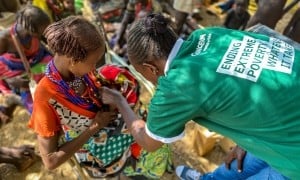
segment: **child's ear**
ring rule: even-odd
[[[158,72],[158,68],[154,65],[147,63],[143,63],[143,66],[145,66],[150,69],[150,70],[153,74],[157,75]]]

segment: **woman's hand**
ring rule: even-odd
[[[238,166],[237,168],[239,172],[242,172],[242,168],[244,168],[242,166],[244,158],[246,154],[246,153],[247,152],[238,146],[234,146],[236,147],[232,148],[230,152],[225,159],[225,164],[227,169],[230,169],[230,165],[232,161],[236,159],[237,161],[237,166]]]
[[[108,104],[113,106],[118,107],[118,104],[124,100],[126,101],[122,94],[118,91],[113,89],[110,89],[106,87],[102,87],[100,90],[101,98],[102,96],[102,101],[104,104]]]
[[[107,126],[111,121],[116,119],[117,117],[117,112],[113,111],[106,112],[99,111],[96,115],[93,121],[93,122],[89,128],[90,132],[91,130],[92,135],[93,135],[101,129]]]

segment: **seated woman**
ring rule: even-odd
[[[32,6],[27,6],[18,12],[15,23],[11,27],[0,32],[0,78],[1,76],[0,85],[0,92],[4,94],[16,93],[22,96],[22,102],[31,113],[32,107],[32,98],[29,90],[28,81],[23,63],[20,57],[21,56],[17,50],[17,46],[20,46],[30,65],[34,80],[37,82],[42,78],[45,67],[52,57],[48,50],[42,45],[41,41],[42,33],[47,26],[49,25],[50,21],[47,15],[43,11],[36,7]],[[1,107],[0,117],[1,121],[7,122],[9,118],[8,114],[5,114],[6,110],[11,107]],[[15,44],[11,37],[15,36],[20,41],[20,45]]]
[[[165,171],[170,161],[170,152],[168,146],[166,146],[153,153],[148,153],[140,149],[138,145],[134,143],[133,139],[115,107],[108,107],[101,102],[99,95],[99,87],[106,86],[120,90],[129,103],[133,106],[137,103],[138,97],[138,86],[137,82],[130,72],[115,65],[106,65],[95,70],[96,66],[105,52],[105,44],[103,38],[94,25],[81,17],[70,16],[52,24],[45,31],[45,35],[49,46],[55,54],[53,60],[47,65],[45,76],[39,83],[35,92],[34,99],[33,113],[29,122],[29,127],[33,129],[37,134],[40,153],[44,164],[49,169],[54,169],[69,159],[75,154],[76,159],[87,171],[91,177],[96,178],[117,175],[125,166],[128,159],[132,154],[138,161],[135,168],[128,167],[125,174],[129,176],[138,174],[153,178],[159,178]],[[59,140],[63,132],[66,140],[64,143],[59,144]],[[150,161],[146,158],[150,157]]]

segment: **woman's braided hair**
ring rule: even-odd
[[[104,42],[103,38],[100,33],[94,25],[87,20],[82,17],[78,16],[70,16],[59,21],[54,23],[47,27],[44,33],[45,37],[46,37],[49,48],[55,53],[69,57],[73,58],[74,61],[82,61],[87,57],[88,53],[93,51],[103,46],[104,46]]]
[[[136,21],[132,26],[128,33],[127,47],[129,60],[133,63],[140,64],[145,63],[143,62],[151,61],[163,58],[167,59],[167,58],[173,47],[177,39],[177,35],[174,31],[169,24],[170,24],[170,20],[165,18],[162,14],[151,14],[146,17],[142,19]]]
[[[50,24],[50,19],[46,13],[44,11],[37,7],[31,5],[27,5],[17,13],[16,19],[16,23],[20,26],[27,31],[31,33],[39,33],[38,31],[39,27],[45,26]]]

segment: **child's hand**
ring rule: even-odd
[[[91,130],[92,134],[94,134],[100,130],[101,129],[107,126],[111,121],[116,119],[117,117],[117,112],[113,111],[107,112],[98,111],[93,121],[93,122],[89,128]]]

